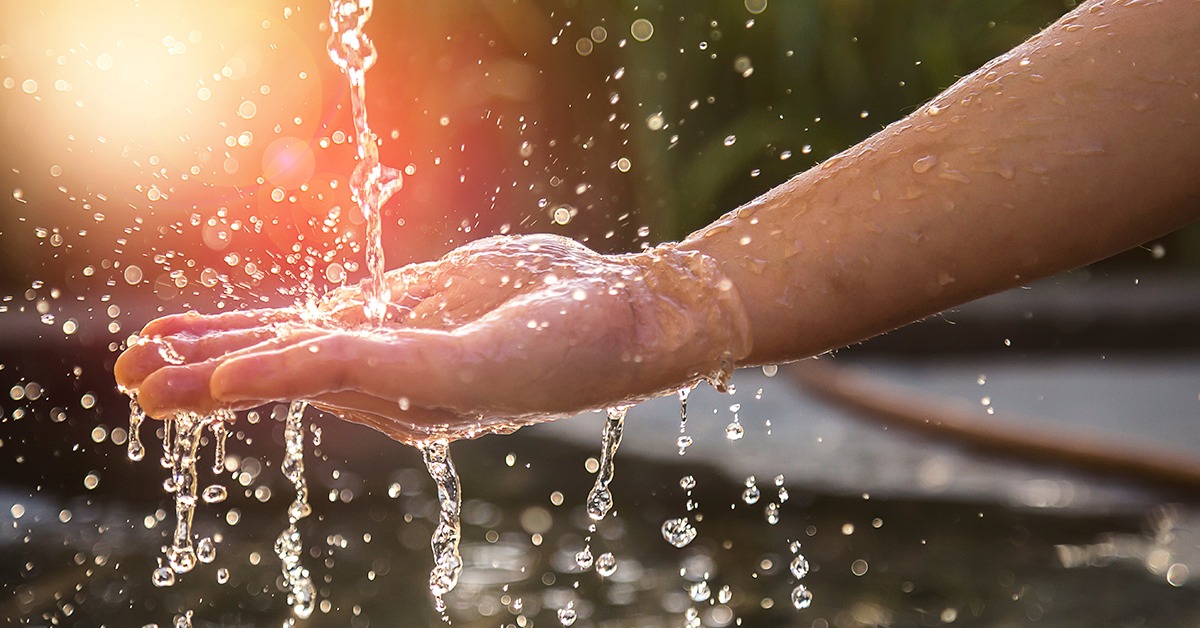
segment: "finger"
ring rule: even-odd
[[[212,332],[221,332],[251,328],[298,318],[293,309],[258,309],[244,311],[228,312],[212,315],[203,315],[193,311],[181,314],[168,315],[154,320],[147,324],[138,335],[144,338],[163,336],[171,336],[180,334],[199,335]]]
[[[114,366],[114,375],[119,385],[127,389],[137,388],[151,373],[168,366],[199,362],[244,349],[276,336],[277,331],[267,328],[253,328],[206,335],[198,337],[188,336],[173,337],[169,339],[159,338],[142,338],[119,356]]]
[[[258,332],[250,331],[242,333],[236,332],[207,337],[198,344],[207,346],[206,352],[214,357],[188,364],[174,364],[162,367],[149,374],[136,387],[139,403],[148,415],[156,417],[166,416],[172,412],[183,410],[207,414],[218,408],[247,408],[269,400],[297,398],[303,397],[278,397],[244,398],[234,403],[213,396],[210,385],[213,372],[225,360],[247,353],[270,351],[289,344],[300,343],[326,332],[313,328],[288,330],[284,335],[274,335],[266,340],[239,347],[227,354],[221,350],[222,345],[230,349],[242,341],[249,342]]]
[[[244,400],[239,404],[229,404],[215,400],[209,392],[209,382],[212,372],[216,367],[216,362],[206,362],[200,364],[184,366],[169,366],[156,371],[146,378],[138,388],[138,402],[147,415],[153,418],[165,418],[178,411],[188,411],[203,414],[209,414],[220,408],[242,409],[259,405],[260,400]]]
[[[446,401],[467,396],[462,376],[470,374],[463,364],[463,339],[456,334],[429,330],[403,329],[372,332],[329,332],[306,341],[266,351],[253,350],[224,360],[214,373],[211,382],[213,393],[218,399],[234,402],[249,399],[317,398],[325,394],[352,390],[399,403],[405,396],[411,406],[447,406]]]

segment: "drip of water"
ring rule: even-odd
[[[182,412],[176,414],[173,421],[168,421],[164,427],[164,447],[170,467],[169,487],[175,495],[176,525],[171,545],[167,550],[168,564],[175,573],[185,573],[191,571],[197,563],[191,525],[197,498],[197,482],[196,455],[203,429],[208,423],[218,420],[217,416]],[[171,432],[169,425],[174,422],[174,437],[170,440]]]
[[[311,513],[311,508],[308,502],[308,487],[304,476],[303,445],[304,435],[302,419],[307,403],[302,401],[292,401],[287,413],[284,433],[285,457],[282,464],[282,471],[295,488],[296,497],[288,509],[289,525],[277,538],[275,550],[281,561],[283,578],[289,590],[288,600],[296,616],[302,619],[310,617],[315,607],[316,594],[308,569],[301,564],[300,558],[303,545],[297,522]]]
[[[127,454],[129,459],[136,462],[143,459],[145,454],[145,449],[140,437],[140,428],[145,418],[145,413],[141,408],[137,401],[136,394],[131,393],[130,406],[130,413],[129,432],[127,448]]]
[[[226,454],[226,443],[228,432],[227,425],[225,420],[220,420],[211,423],[210,427],[214,437],[215,445],[213,472],[218,474],[223,471]],[[232,420],[232,413],[230,413],[230,420]]]
[[[681,413],[680,430],[679,428],[680,435],[676,440],[679,456],[685,455],[686,449],[692,444],[693,439],[685,434],[687,419],[688,397],[697,384],[691,384],[681,388],[677,392],[680,403]]]
[[[746,488],[743,492],[742,497],[743,501],[748,505],[752,505],[758,502],[761,496],[761,491],[757,486],[755,476],[752,475],[747,477],[744,483]]]
[[[431,592],[434,596],[436,610],[445,614],[446,604],[443,596],[456,586],[462,567],[462,560],[458,549],[461,532],[460,516],[461,506],[460,483],[450,455],[449,442],[443,438],[423,444],[420,448],[429,473],[437,487],[440,509],[439,520],[431,539],[434,562],[429,583]]]
[[[614,458],[621,441],[624,420],[628,409],[627,405],[607,409],[608,416],[602,436],[602,447],[599,471],[594,485],[589,494],[587,502],[587,511],[591,519],[595,521],[603,520],[613,505],[613,499],[609,487],[615,472]]]
[[[799,541],[793,541],[789,547],[794,556],[789,566],[790,573],[798,580],[805,578],[809,574],[810,566],[808,560],[800,551],[802,546]],[[799,611],[809,607],[812,603],[813,595],[804,584],[797,584],[790,595],[794,607]]]
[[[384,279],[385,263],[382,245],[381,208],[392,195],[402,187],[402,176],[399,170],[384,165],[379,162],[377,137],[369,127],[367,119],[365,73],[375,62],[377,55],[373,43],[362,31],[373,10],[373,0],[330,0],[329,18],[331,33],[327,46],[329,57],[340,69],[349,82],[357,148],[358,162],[350,180],[352,195],[366,221],[366,262],[370,274],[365,293],[365,312],[369,320],[379,323],[385,319],[390,298]]]

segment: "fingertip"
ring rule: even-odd
[[[155,319],[146,324],[138,335],[143,338],[153,338],[157,336],[165,336],[174,334],[185,329],[191,324],[200,319],[201,315],[193,310],[180,314],[172,314]]]
[[[167,364],[156,345],[159,341],[147,340],[143,338],[126,349],[117,359],[113,367],[113,374],[119,386],[126,389],[138,388],[149,375]]]

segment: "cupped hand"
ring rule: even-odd
[[[664,246],[634,255],[602,256],[571,240],[548,235],[487,238],[459,248],[437,261],[403,267],[387,274],[388,316],[381,324],[366,320],[361,285],[336,289],[312,306],[206,315],[191,313],[164,317],[151,322],[115,364],[118,385],[135,394],[148,414],[161,417],[176,411],[210,412],[218,408],[246,408],[274,400],[304,399],[346,420],[366,424],[404,442],[467,437],[600,407],[635,402],[726,371],[750,352],[749,325],[735,290],[709,257]]]

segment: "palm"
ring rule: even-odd
[[[721,296],[691,264],[664,263],[661,255],[603,256],[569,240],[549,235],[485,239],[455,250],[440,261],[404,267],[387,275],[391,298],[388,319],[381,325],[366,324],[357,288],[335,290],[318,304],[318,313],[293,308],[207,317],[190,315],[163,318],[149,325],[142,336],[160,338],[131,347],[118,361],[117,376],[123,386],[136,389],[151,414],[180,409],[207,411],[219,406],[249,406],[275,399],[306,399],[340,417],[372,426],[400,440],[422,440],[434,436],[460,437],[501,430],[594,407],[646,397],[715,371],[723,362],[747,353],[739,309],[714,306]],[[161,348],[170,346],[178,364],[167,364]]]

